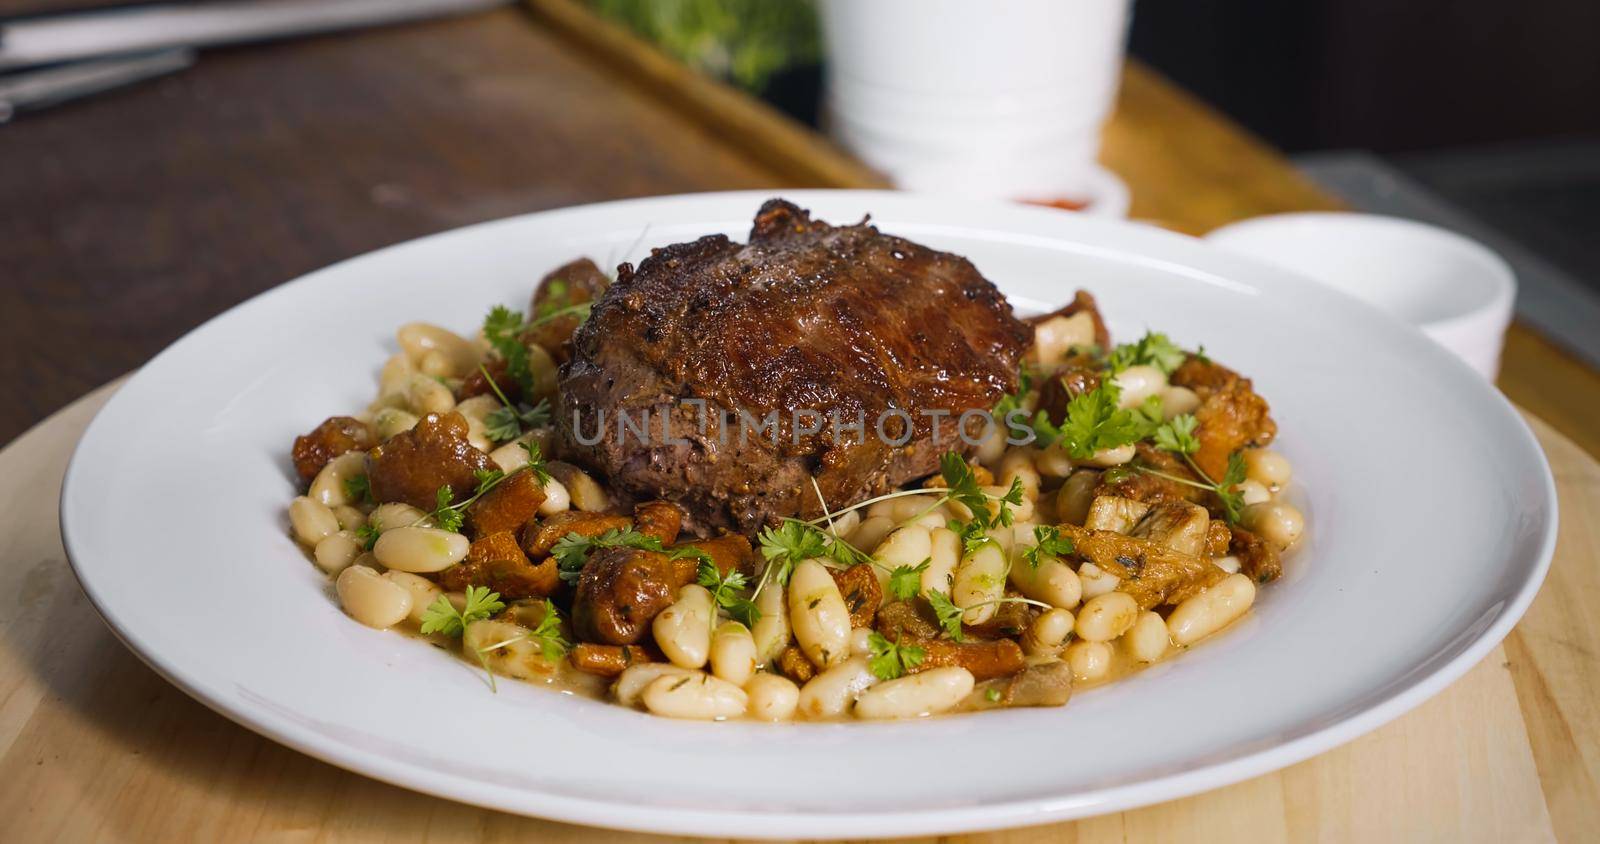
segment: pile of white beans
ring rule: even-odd
[[[985,491],[997,496],[1019,481],[1024,494],[1011,526],[991,531],[992,542],[966,555],[948,519],[972,517],[962,504],[938,501],[943,491],[932,487],[845,513],[828,523],[829,532],[871,555],[881,586],[895,567],[926,563],[920,587],[949,594],[969,625],[993,619],[1009,587],[1044,608],[1018,639],[1031,665],[1064,660],[1079,684],[1105,682],[1117,671],[1157,661],[1226,627],[1251,609],[1257,588],[1231,556],[1212,561],[1231,574],[1163,614],[1141,609],[1112,573],[1045,554],[1032,566],[1022,554],[1035,544],[1035,525],[1084,522],[1099,470],[1129,462],[1132,446],[1105,451],[1075,462],[1059,447],[1008,446],[997,430],[978,450],[977,460],[994,479]],[[610,688],[615,701],[667,717],[691,719],[906,719],[952,711],[972,694],[976,680],[965,667],[938,667],[884,681],[868,668],[870,630],[851,627],[850,612],[825,560],[811,559],[796,564],[786,588],[771,582],[755,596],[760,616],[751,628],[724,616],[705,587],[687,584],[652,622],[650,635],[668,661],[634,664]],[[292,533],[336,584],[339,600],[351,617],[371,627],[418,626],[424,610],[445,592],[424,576],[463,560],[470,544],[462,535],[438,529],[418,509],[397,502],[368,507],[348,496],[345,481],[365,472],[365,453],[352,452],[332,460],[288,507]],[[484,432],[484,419],[499,403],[488,395],[455,402],[451,385],[484,362],[488,345],[428,324],[411,323],[397,333],[401,350],[383,366],[378,399],[363,414],[381,442],[409,429],[425,414],[455,410],[467,418],[472,442],[506,473],[526,465],[522,440],[545,442],[540,430],[495,448]],[[1292,478],[1289,460],[1274,451],[1246,450],[1242,524],[1281,550],[1292,547],[1304,529],[1298,509],[1278,498]],[[493,669],[527,680],[553,672],[514,620],[498,619],[471,624],[462,641],[467,650],[494,644]],[[1200,399],[1154,367],[1134,366],[1115,377],[1126,407],[1160,395],[1166,418],[1193,411]],[[599,482],[570,466],[546,486],[545,517],[569,509],[604,511],[610,502]],[[1088,314],[1051,318],[1037,328],[1032,365],[1044,371],[1070,347],[1094,342]],[[793,643],[818,670],[802,687],[776,671],[776,660]],[[554,391],[554,363],[536,349],[533,364],[541,390]],[[368,524],[379,532],[375,546],[366,552],[355,532]],[[457,593],[447,595],[459,608],[465,599]]]
[[[422,575],[438,572],[464,559],[471,543],[461,534],[436,528],[424,512],[407,504],[391,502],[373,507],[350,496],[345,482],[366,474],[366,451],[352,451],[335,458],[320,470],[303,496],[296,497],[287,508],[292,533],[322,571],[333,578],[342,607],[357,621],[377,629],[420,624],[423,611],[444,592]],[[501,405],[495,396],[478,396],[455,402],[453,387],[487,361],[488,345],[481,338],[470,340],[428,323],[409,323],[396,332],[400,349],[382,367],[377,399],[358,417],[368,424],[379,443],[411,429],[426,414],[456,411],[468,420],[470,442],[507,474],[522,468],[529,460],[524,441],[548,446],[549,429],[537,429],[496,447],[487,436],[485,418]],[[567,464],[553,465],[539,513],[545,517],[572,509],[597,512],[610,508],[609,496],[593,477]],[[529,346],[537,389],[554,394],[556,365],[541,348]],[[369,526],[379,534],[370,552],[366,550],[356,531]],[[448,593],[459,608],[465,602],[461,593]]]

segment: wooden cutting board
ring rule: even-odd
[[[343,771],[257,736],[196,702],[155,674],[118,641],[95,613],[67,565],[58,530],[57,502],[64,466],[86,423],[116,388],[113,383],[79,400],[0,451],[0,739],[0,822],[5,840],[292,841],[619,841],[633,836],[507,815],[421,795]],[[1560,535],[1550,576],[1525,619],[1499,648],[1458,682],[1408,715],[1359,740],[1279,772],[1191,798],[1072,823],[960,837],[960,841],[1294,840],[1582,841],[1600,831],[1600,631],[1589,603],[1600,599],[1600,465],[1564,437],[1529,417],[1554,469],[1562,509]]]

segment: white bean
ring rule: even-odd
[[[1091,682],[1102,679],[1109,673],[1113,654],[1110,646],[1104,642],[1079,640],[1074,642],[1065,649],[1066,660],[1073,674],[1075,680],[1082,682]]]
[[[1075,631],[1079,638],[1094,642],[1108,642],[1115,639],[1132,627],[1138,617],[1139,609],[1137,602],[1129,595],[1123,592],[1112,591],[1095,597],[1085,602],[1077,615]]]
[[[955,573],[951,598],[955,605],[967,610],[962,617],[963,623],[971,625],[980,624],[992,618],[998,608],[997,600],[1003,597],[1006,580],[1007,566],[1005,552],[987,543],[962,560]]]
[[[711,638],[709,660],[712,672],[715,676],[742,687],[756,671],[756,645],[750,630],[737,621],[728,621],[718,626]]]
[[[1057,442],[1041,449],[1035,449],[1033,455],[1033,463],[1039,474],[1053,478],[1064,478],[1069,476],[1074,469],[1073,463],[1070,456],[1064,449],[1061,443]]]
[[[930,550],[929,567],[922,572],[920,588],[923,593],[935,591],[949,593],[952,587],[955,570],[960,561],[961,553],[961,543],[960,536],[947,528],[940,527],[930,531]]]
[[[803,716],[813,719],[822,719],[841,716],[846,713],[859,694],[879,681],[870,669],[866,657],[852,657],[820,673],[800,689],[797,708]]]
[[[427,514],[416,508],[402,502],[387,502],[374,508],[366,520],[381,532],[414,525],[431,526],[431,522],[427,520]]]
[[[577,467],[564,462],[552,461],[546,465],[549,473],[563,484],[568,493],[571,507],[584,512],[602,512],[610,508],[610,501],[604,489],[589,475]]]
[[[440,378],[459,377],[449,357],[438,350],[430,350],[423,355],[417,365],[418,371],[431,377]]]
[[[1263,503],[1271,500],[1271,493],[1268,488],[1258,481],[1251,479],[1246,480],[1234,486],[1234,490],[1241,498],[1245,505]]]
[[[1024,522],[1033,520],[1035,510],[1034,505],[1034,499],[1025,495],[1020,504],[1014,505],[1007,505],[1012,512],[1014,522]],[[998,486],[981,487],[983,491],[993,497],[988,501],[990,516],[996,515],[1000,506],[999,499],[1006,495],[1008,491],[1006,488]]]
[[[760,615],[751,631],[756,648],[756,659],[761,666],[769,665],[791,642],[791,634],[788,607],[784,588],[775,583],[768,583],[754,599]]]
[[[980,430],[985,431],[982,441],[978,446],[974,455],[975,459],[985,466],[993,466],[1005,452],[1009,445],[1007,441],[1008,434],[1005,420],[1001,418],[995,418],[992,424],[983,429],[968,427],[968,436],[977,436]]]
[[[1242,563],[1239,557],[1235,555],[1229,555],[1223,557],[1212,559],[1213,564],[1231,574],[1239,572],[1241,568]]]
[[[468,625],[462,639],[463,651],[470,657],[480,656],[492,672],[519,679],[529,680],[546,678],[558,668],[557,664],[545,659],[542,647],[527,636],[529,629],[518,624],[501,620],[478,620]]]
[[[1122,640],[1130,656],[1139,661],[1149,663],[1160,659],[1170,647],[1170,636],[1166,623],[1158,613],[1147,611],[1140,613],[1136,622],[1124,635]]]
[[[567,487],[558,480],[552,477],[544,486],[545,496],[538,509],[539,515],[547,517],[569,510],[571,505],[571,497]]]
[[[644,690],[657,679],[664,676],[689,677],[700,675],[698,671],[682,668],[670,663],[652,662],[635,664],[625,669],[612,686],[612,694],[620,704],[631,707],[638,705]]]
[[[850,618],[847,606],[834,580],[820,561],[810,558],[798,564],[791,575],[788,590],[788,605],[790,620],[797,643],[813,664],[823,668],[837,665],[849,657]]]
[[[725,680],[699,673],[678,677],[666,676],[658,678],[645,688],[642,699],[647,710],[654,714],[672,718],[702,720],[720,720],[739,716],[744,713],[748,704],[748,696],[742,688]]]
[[[711,641],[711,626],[714,616],[714,603],[710,592],[697,584],[689,584],[680,589],[676,601],[658,614],[652,622],[652,633],[657,644],[672,663],[687,668],[699,668],[705,665],[709,657]]]
[[[932,556],[930,529],[920,525],[912,524],[891,533],[877,548],[872,555],[879,565],[872,567],[881,582],[886,580],[888,572],[900,566],[908,566],[915,567]]]
[[[1304,517],[1294,506],[1282,501],[1270,501],[1246,506],[1241,512],[1240,523],[1247,529],[1257,534],[1280,550],[1286,549],[1298,539],[1304,528]]]
[[[1124,370],[1113,379],[1113,383],[1120,388],[1120,408],[1136,408],[1151,396],[1161,394],[1168,386],[1167,376],[1159,369],[1150,365],[1135,365]]]
[[[386,409],[394,409],[409,410],[410,406],[407,396],[406,386],[409,382],[410,374],[405,381],[397,391],[383,393],[366,407],[366,414],[372,416]]]
[[[1189,388],[1178,386],[1169,386],[1161,393],[1163,401],[1163,420],[1169,420],[1180,415],[1193,413],[1201,405],[1201,400],[1195,392]]]
[[[1079,575],[1057,557],[1040,553],[1036,566],[1022,558],[1022,552],[1035,546],[1038,540],[1030,531],[1017,534],[1016,549],[1013,555],[1009,575],[1010,582],[1026,597],[1065,609],[1075,608],[1081,599],[1082,587]]]
[[[367,524],[367,516],[359,509],[350,505],[340,505],[331,508],[339,524],[341,530],[348,530],[353,531]]]
[[[532,394],[528,399],[530,403],[536,402],[540,399],[549,399],[553,402],[556,396],[558,371],[556,363],[547,350],[535,343],[527,343],[529,369],[532,375]]]
[[[454,409],[468,421],[468,440],[479,450],[487,452],[493,450],[493,444],[488,435],[487,416],[502,406],[499,400],[491,395],[479,395],[464,399]]]
[[[1066,609],[1056,608],[1043,612],[1031,623],[1021,639],[1021,646],[1028,655],[1047,655],[1057,653],[1073,631],[1075,619],[1072,613]]]
[[[304,545],[314,547],[326,538],[336,533],[340,530],[337,518],[329,507],[306,496],[299,496],[292,500],[288,509],[290,524],[296,538]]]
[[[1181,646],[1188,646],[1221,629],[1244,614],[1253,603],[1256,591],[1255,584],[1245,574],[1232,574],[1223,580],[1179,604],[1166,619],[1172,641]]]
[[[871,640],[874,631],[869,628],[860,627],[851,629],[849,650],[853,656],[870,654],[872,647]]]
[[[313,555],[317,566],[329,575],[336,575],[354,563],[364,550],[363,546],[355,537],[353,533],[347,530],[341,530],[324,538],[316,544]]]
[[[400,571],[383,572],[382,577],[406,589],[412,596],[412,608],[406,620],[411,623],[420,626],[427,609],[443,594],[443,590],[431,581],[418,575]]]
[[[430,527],[410,526],[383,530],[372,551],[379,562],[387,568],[416,573],[428,573],[440,571],[462,560],[470,548],[470,541],[461,534]]]
[[[1057,516],[1064,522],[1079,526],[1083,525],[1093,501],[1093,490],[1100,484],[1100,473],[1088,470],[1080,470],[1072,473],[1063,484],[1057,494],[1056,500]]]
[[[429,323],[413,322],[402,326],[397,332],[397,341],[411,362],[420,365],[429,351],[439,351],[449,363],[451,377],[464,377],[475,369],[482,357],[477,347],[471,342],[449,330]]]
[[[329,507],[354,504],[348,493],[346,481],[366,474],[366,453],[357,451],[343,453],[327,463],[318,473],[311,483],[307,496]]]
[[[1292,468],[1289,460],[1278,452],[1263,448],[1245,449],[1242,454],[1245,465],[1246,477],[1259,482],[1270,490],[1276,490],[1288,485],[1292,476]]]
[[[785,676],[768,673],[760,673],[751,678],[744,686],[748,699],[747,716],[767,721],[784,721],[792,718],[798,705],[799,687]]]
[[[831,526],[825,531],[837,538],[847,540],[860,524],[862,518],[859,510],[853,510],[840,515],[834,515]]]
[[[429,376],[418,373],[412,376],[407,384],[406,397],[411,410],[419,414],[446,413],[454,409],[456,404],[450,389],[439,381]]]
[[[934,495],[919,495],[892,499],[886,502],[889,506],[887,516],[898,523],[907,523],[925,516],[938,515],[942,520],[949,517],[942,504],[936,504],[938,498]]]
[[[336,588],[341,604],[349,615],[362,624],[379,629],[386,629],[405,619],[411,611],[413,602],[412,594],[400,586],[382,578],[376,571],[360,566],[349,566],[341,572],[336,581]]]
[[[1084,599],[1090,599],[1111,592],[1117,588],[1121,581],[1116,575],[1105,571],[1091,563],[1084,563],[1078,568],[1078,573],[1081,583],[1081,594]]]
[[[922,717],[946,711],[953,708],[972,692],[976,681],[970,671],[961,667],[941,667],[902,677],[873,686],[859,695],[853,713],[862,719],[900,719]]]
[[[404,392],[405,386],[409,381],[410,376],[416,372],[416,366],[404,352],[390,357],[382,368],[379,381],[379,395],[381,396]]]
[[[1000,459],[997,474],[1000,485],[1009,488],[1013,481],[1020,480],[1026,497],[1037,498],[1042,481],[1039,470],[1035,468],[1033,455],[1027,447],[1013,447],[1008,449]]]
[[[1085,461],[1086,465],[1102,468],[1109,468],[1130,462],[1136,454],[1135,446],[1131,444],[1115,447],[1117,448],[1103,449],[1096,452],[1092,457]]]
[[[894,520],[885,516],[874,516],[869,513],[868,517],[864,519],[851,535],[849,541],[857,548],[869,553],[876,549],[896,526]]]
[[[492,449],[488,454],[489,458],[503,472],[508,474],[522,468],[529,462],[529,456],[527,450],[523,448],[520,442],[512,441]]]
[[[1028,352],[1029,359],[1045,372],[1052,372],[1059,368],[1061,359],[1074,347],[1088,346],[1094,344],[1095,332],[1093,319],[1088,311],[1081,311],[1070,316],[1053,316],[1039,323],[1035,328],[1034,344]]]

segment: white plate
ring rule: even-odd
[[[1264,591],[1253,615],[1222,637],[1126,681],[1079,695],[1068,706],[891,724],[702,724],[670,721],[509,681],[494,695],[466,664],[413,640],[363,628],[340,613],[326,582],[288,538],[284,510],[295,490],[287,454],[292,438],[329,415],[364,407],[398,324],[420,318],[468,331],[493,302],[522,304],[541,273],[581,253],[602,261],[717,230],[743,236],[764,193],[714,194],[628,201],[543,213],[453,231],[350,260],[269,292],[202,326],[152,361],[113,398],[88,429],[67,472],[62,500],[63,535],[75,569],[94,604],[135,652],[192,695],[256,731],[332,763],[407,787],[499,809],[600,826],[719,836],[895,836],[1024,825],[1095,814],[1192,794],[1285,766],[1362,734],[1412,708],[1473,666],[1520,618],[1547,570],[1557,523],[1552,480],[1540,449],[1508,403],[1464,365],[1411,329],[1342,294],[1175,234],[1045,209],[883,193],[789,191],[788,196],[832,222],[854,221],[869,211],[883,229],[968,256],[1024,308],[1063,302],[1078,285],[1094,290],[1121,339],[1155,326],[1249,374],[1272,403],[1311,532],[1283,579]]]

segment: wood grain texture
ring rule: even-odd
[[[86,397],[0,451],[0,699],[0,766],[12,774],[0,780],[0,818],[6,818],[6,839],[20,841],[530,841],[610,842],[649,839],[482,810],[410,792],[337,769],[259,737],[206,708],[160,678],[119,643],[94,613],[66,564],[54,515],[63,466],[83,427],[115,385]],[[1369,736],[1277,773],[1191,798],[1073,823],[942,839],[986,844],[1206,840],[1293,841],[1583,841],[1600,820],[1600,630],[1588,608],[1600,593],[1600,465],[1547,426],[1530,420],[1555,469],[1563,509],[1561,534],[1548,583],[1506,644],[1439,696]]]
[[[467,18],[208,53],[194,69],[170,78],[21,118],[0,131],[0,378],[8,400],[0,404],[0,443],[10,439],[55,408],[145,361],[184,332],[239,301],[313,269],[378,247],[461,225],[546,208],[631,196],[788,184],[788,179],[736,151],[666,104],[512,9]]]

